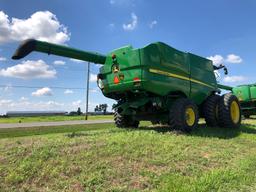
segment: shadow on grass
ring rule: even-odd
[[[256,116],[251,116],[247,118],[243,118],[245,119],[250,120],[255,120],[256,118]]]
[[[128,129],[116,129],[110,128],[112,129],[108,129],[104,131],[92,130],[80,132],[72,132],[64,135],[67,136],[65,137],[72,138],[78,137],[89,136],[98,136],[103,135],[116,133],[120,133],[126,131],[135,131],[127,128]]]
[[[22,137],[26,136],[43,135],[47,134],[64,133],[68,133],[70,134],[70,138],[79,136],[78,132],[83,132],[97,130],[102,130],[107,129],[105,130],[113,129],[114,127],[112,123],[105,123],[103,124],[94,124],[74,125],[56,126],[42,127],[38,127],[20,128],[0,129],[0,139],[3,138]],[[82,136],[84,135],[79,135]]]
[[[248,124],[242,124],[240,128],[236,129],[229,128],[211,127],[209,127],[205,124],[199,124],[198,128],[189,133],[184,132],[170,129],[168,126],[164,126],[144,127],[140,127],[137,129],[142,130],[153,130],[157,132],[164,133],[170,132],[171,133],[185,135],[189,135],[203,137],[214,137],[222,139],[230,139],[239,136],[241,133],[256,134],[256,128],[254,125]]]
[[[25,136],[39,135],[59,133],[67,133],[66,136],[70,138],[85,136],[90,136],[103,134],[110,133],[108,134],[115,133],[126,131],[133,131],[140,130],[147,131],[152,130],[161,133],[168,133],[180,135],[188,135],[203,137],[214,137],[222,139],[230,139],[238,136],[242,133],[252,134],[256,134],[256,126],[252,124],[242,124],[240,128],[236,129],[215,127],[209,127],[205,124],[199,124],[198,128],[189,133],[185,133],[181,131],[172,130],[167,126],[142,126],[136,129],[132,129],[126,128],[122,129],[118,129],[111,123],[105,123],[107,124],[75,125],[66,126],[48,127],[44,127],[24,128],[8,129],[4,129],[0,130],[0,138],[22,137]],[[103,130],[100,132],[94,132],[94,130]]]

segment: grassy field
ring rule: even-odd
[[[0,123],[18,123],[23,122],[21,123],[30,122],[42,122],[59,121],[63,121],[80,120],[84,120],[85,118],[85,116],[40,116],[36,117],[14,117],[4,118],[0,118]],[[92,116],[88,116],[88,119],[91,120],[108,119],[113,119],[113,116],[111,115],[96,115]]]
[[[129,191],[181,191],[185,192],[196,191],[256,191],[256,120],[245,120],[242,127],[238,130],[215,128],[210,128],[201,123],[198,129],[189,134],[171,131],[164,127],[154,127],[145,121],[137,130],[115,128],[113,124],[87,125],[56,127],[14,129],[0,130],[0,191]]]

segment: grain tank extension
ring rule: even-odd
[[[210,60],[193,54],[180,51],[169,46],[161,42],[152,43],[142,48],[136,49],[130,46],[121,47],[112,51],[106,55],[74,49],[68,47],[35,40],[27,40],[21,44],[13,56],[13,59],[19,59],[24,57],[33,51],[35,51],[88,61],[95,63],[102,64],[98,77],[97,83],[103,94],[109,98],[115,99],[118,103],[114,106],[115,114],[115,122],[118,127],[138,127],[140,120],[149,120],[153,123],[169,124],[171,128],[189,131],[197,127],[199,117],[204,117],[208,126],[236,127],[240,127],[241,117],[240,106],[237,98],[230,93],[222,96],[218,95],[220,92],[214,73],[215,68]]]
[[[232,89],[233,94],[237,96],[240,103],[243,114],[246,118],[248,118],[252,115],[256,115],[256,84],[249,84],[247,85],[242,85],[234,87]]]

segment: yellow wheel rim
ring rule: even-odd
[[[188,107],[190,108],[187,108],[185,112],[186,114],[186,121],[187,125],[192,126],[194,125],[196,117],[195,113],[193,109],[194,108]]]
[[[231,118],[233,122],[234,124],[235,122],[235,124],[239,122],[240,116],[240,112],[238,103],[236,101],[232,101],[230,110],[231,114]]]

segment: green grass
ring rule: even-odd
[[[79,120],[84,120],[85,118],[85,116],[40,116],[36,117],[14,117],[4,118],[0,118],[0,123],[18,123],[23,122],[21,123],[30,122],[41,122],[58,121],[62,121]],[[96,115],[92,116],[88,116],[88,119],[91,120],[111,119],[113,119],[113,116],[111,115]]]
[[[244,120],[242,127],[236,130],[232,129],[211,128],[202,123],[198,129],[189,134],[182,133],[175,131],[169,131],[167,127],[150,126],[148,122],[143,122],[137,130],[127,129],[118,129],[112,124],[88,125],[15,129],[0,130],[0,191],[162,191],[181,191],[185,192],[196,191],[256,191],[256,120]]]

